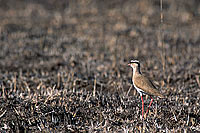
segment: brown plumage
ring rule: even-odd
[[[143,118],[144,109],[144,105],[143,96],[142,98],[143,94],[151,95],[150,96],[151,100],[151,101],[145,114],[147,115],[149,109],[153,101],[153,98],[151,96],[157,96],[161,98],[164,98],[164,96],[157,90],[155,86],[149,79],[142,75],[142,73],[140,71],[140,65],[139,61],[135,60],[130,60],[132,61],[128,64],[131,68],[132,66],[133,71],[132,80],[134,88],[138,91],[141,97],[142,103],[142,116]]]
[[[138,73],[139,74],[135,74],[133,78],[133,81],[136,86],[137,87],[144,91],[144,93],[149,94],[147,95],[152,95],[157,96],[161,98],[164,98],[164,96],[158,91],[154,85],[149,79],[142,75]]]

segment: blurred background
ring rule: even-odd
[[[82,105],[81,98],[77,101],[73,99],[69,102],[70,96],[66,95],[72,93],[79,98],[85,95],[94,94],[94,85],[97,91],[103,91],[99,95],[109,99],[106,95],[108,92],[112,94],[118,93],[120,97],[128,103],[126,95],[131,85],[131,80],[132,70],[126,66],[131,59],[138,59],[142,65],[142,72],[153,80],[156,86],[168,97],[168,101],[163,101],[159,103],[161,112],[160,119],[163,131],[168,130],[175,129],[175,131],[185,131],[185,128],[178,128],[182,123],[183,126],[193,126],[195,130],[189,128],[186,130],[195,131],[200,131],[199,123],[200,113],[198,108],[200,100],[199,82],[200,68],[200,0],[162,0],[162,11],[161,8],[161,0],[58,0],[0,0],[0,71],[1,97],[2,109],[12,106],[16,106],[15,100],[19,100],[21,109],[26,112],[26,100],[31,100],[30,105],[34,101],[48,101],[50,96],[55,96],[62,97],[68,106],[76,103],[77,108]],[[140,120],[128,126],[131,120],[137,117],[140,113],[133,113],[140,108],[140,100],[138,94],[133,88],[128,95],[133,97],[133,102],[130,107],[125,109],[124,114],[118,115],[123,121],[114,128],[112,124],[104,127],[106,132],[111,127],[112,131],[117,131],[121,130],[125,127],[140,131],[142,125]],[[81,120],[88,119],[89,113],[79,114],[82,119],[79,121],[80,127],[70,127],[74,131],[87,130],[92,128],[90,123]],[[8,130],[16,131],[19,127],[15,126],[10,126],[9,119],[5,118],[1,120],[1,131],[6,125]],[[158,118],[148,120],[154,123],[149,125],[150,130],[144,131],[161,131],[154,127]],[[111,104],[116,102],[113,108],[121,107],[122,103],[117,103],[119,99],[111,97]],[[50,108],[59,107],[63,109],[64,104],[60,105],[49,102],[48,107]],[[106,115],[96,119],[100,121],[105,118],[115,114],[111,112]],[[194,119],[192,124],[188,118],[189,111]],[[66,109],[71,113],[70,117],[74,116],[74,109]],[[109,107],[102,106],[100,110],[112,109]],[[93,93],[82,94],[83,89]],[[18,121],[16,118],[9,117],[14,123]],[[132,119],[128,122],[124,122],[126,117]],[[16,111],[12,111],[4,115],[11,115]],[[63,124],[63,121],[58,121],[57,126]],[[63,125],[73,125],[72,121]],[[28,130],[26,126],[31,127],[25,124],[24,129]],[[86,105],[90,104],[86,98]],[[126,113],[128,109],[131,116]],[[23,122],[17,124],[23,126]],[[171,105],[173,109],[167,108]],[[174,112],[174,110],[179,110],[179,112]],[[94,108],[94,112],[98,110]],[[37,128],[31,131],[38,130]]]
[[[65,0],[55,1],[19,0],[15,1],[9,0],[1,0],[0,3],[0,58],[0,69],[4,72],[8,71],[18,72],[21,70],[27,71],[35,69],[54,72],[64,71],[70,73],[75,73],[75,76],[82,79],[94,79],[95,75],[99,78],[105,78],[106,75],[110,78],[109,74],[114,70],[118,76],[123,76],[127,80],[127,74],[131,75],[128,69],[124,66],[132,59],[137,59],[141,61],[147,72],[151,69],[159,69],[162,78],[167,78],[166,73],[168,76],[172,69],[176,69],[177,65],[188,69],[183,65],[192,64],[195,66],[199,65],[199,37],[200,5],[198,0],[186,1],[169,1],[163,0],[161,12],[160,5],[161,0],[155,0],[151,1],[145,0],[138,1],[130,0],[120,1],[122,0],[112,1],[84,0],[76,1]],[[163,14],[163,21],[161,24],[161,14]],[[198,70],[192,70],[193,73],[198,73]]]

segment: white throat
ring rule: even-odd
[[[133,78],[136,72],[136,68],[132,68],[133,70]]]

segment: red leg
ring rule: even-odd
[[[142,106],[142,117],[143,119],[144,107],[144,103],[142,95],[141,94]]]
[[[147,115],[150,107],[153,101],[153,98],[151,96],[151,101],[145,114],[146,115]]]

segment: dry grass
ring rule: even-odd
[[[97,132],[170,132],[196,132],[200,131],[200,87],[199,83],[200,77],[200,65],[199,26],[199,8],[194,1],[186,2],[188,1],[163,1],[163,14],[162,37],[159,37],[160,13],[160,6],[158,1],[148,1],[144,0],[140,1],[92,1],[88,0],[77,3],[73,1],[66,1],[14,1],[0,2],[0,94],[0,132],[23,132],[27,131],[34,132],[46,131],[67,132],[82,132],[86,131]],[[139,59],[142,63],[142,72],[153,79],[158,87],[167,97],[166,99],[158,99],[153,104],[148,115],[145,120],[141,120],[141,102],[138,93],[131,86],[131,69],[126,66],[130,59]],[[145,99],[145,107],[150,101]],[[163,41],[163,46],[160,42]]]

